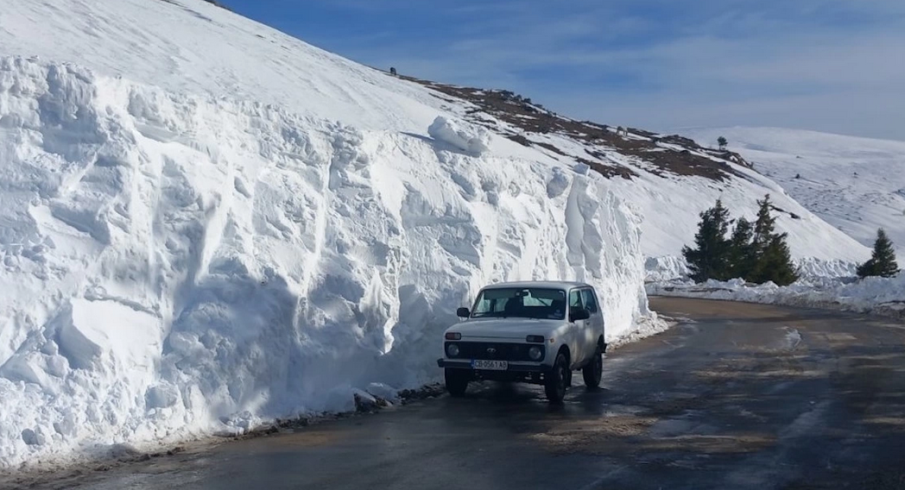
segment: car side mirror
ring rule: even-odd
[[[460,318],[467,318],[470,314],[470,310],[467,308],[461,307],[457,309],[457,316]]]
[[[571,321],[573,322],[577,321],[586,320],[590,318],[590,312],[586,309],[576,309],[571,311]]]

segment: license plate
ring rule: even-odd
[[[508,361],[482,360],[472,360],[472,368],[479,370],[486,370],[503,371],[508,370]]]

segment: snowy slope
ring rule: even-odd
[[[721,134],[728,139],[730,148],[741,153],[748,159],[755,162],[756,169],[765,174],[784,188],[787,193],[815,214],[867,246],[873,246],[878,227],[884,228],[897,247],[899,260],[905,264],[905,142],[863,138],[781,128],[752,128],[739,127],[688,131],[699,143],[715,141]]]
[[[162,0],[103,1],[67,0],[63,5],[47,0],[19,3],[3,11],[0,39],[8,54],[35,55],[51,60],[74,62],[108,75],[125,75],[131,80],[176,92],[202,93],[273,104],[297,114],[329,118],[361,128],[424,134],[440,107],[463,118],[472,106],[455,100],[444,104],[432,93],[415,84],[405,83],[332,54],[314,48],[288,36],[197,0],[161,6]],[[700,178],[659,177],[639,170],[639,179],[611,186],[618,196],[639,206],[644,216],[642,247],[647,257],[678,256],[682,246],[692,239],[697,215],[722,194],[738,212],[752,217],[757,199],[771,192],[778,206],[805,218],[799,223],[780,217],[779,228],[789,233],[793,256],[824,261],[859,261],[868,252],[782,194],[782,186],[756,173],[745,179],[732,179],[728,186]],[[555,153],[532,151],[499,139],[494,151],[499,155],[575,164],[573,159]],[[585,147],[566,137],[553,134],[527,137],[555,145],[570,156],[584,155]],[[609,151],[606,163],[632,167],[631,159]],[[493,122],[492,127],[503,128],[507,125],[483,116]]]
[[[481,285],[489,281],[540,278],[578,279],[594,283],[603,294],[610,342],[633,337],[648,315],[638,210],[618,199],[605,179],[456,119],[463,112],[420,85],[401,81],[324,52],[199,0],[5,1],[0,9],[0,265],[0,468],[92,454],[114,444],[178,440],[195,435],[240,431],[264,420],[312,411],[350,409],[353,391],[379,381],[401,389],[437,379],[438,336]]]
[[[787,233],[792,254],[806,276],[835,276],[852,274],[856,263],[870,257],[868,248],[806,209],[770,178],[751,168],[741,155],[709,149],[687,139],[630,128],[620,129],[587,122],[576,121],[554,114],[511,93],[453,86],[421,80],[418,81],[445,94],[452,110],[457,111],[461,117],[530,148],[540,150],[549,158],[582,171],[607,174],[612,193],[636,206],[644,217],[642,228],[642,249],[647,258],[648,280],[668,279],[682,275],[685,265],[680,253],[684,245],[692,243],[701,211],[711,207],[719,197],[731,211],[733,218],[744,217],[754,221],[758,207],[757,201],[769,194],[776,210],[778,231]],[[461,106],[462,100],[468,101],[470,105]]]
[[[360,128],[423,135],[440,111],[480,122],[498,131],[521,130],[484,114],[462,100],[437,98],[438,94],[413,83],[407,83],[317,49],[295,39],[200,1],[131,0],[127,2],[71,0],[61,3],[43,0],[32,2],[15,2],[1,12],[0,54],[36,56],[49,60],[73,62],[109,76],[124,76],[130,80],[162,88],[168,92],[204,94],[275,105],[294,114],[326,118]],[[753,217],[757,199],[770,192],[778,206],[803,218],[794,221],[789,214],[779,218],[778,228],[789,233],[792,254],[814,272],[831,274],[851,268],[847,264],[864,259],[869,251],[783,195],[781,187],[765,177],[734,164],[746,176],[718,183],[706,178],[651,173],[646,165],[607,147],[589,147],[568,135],[523,133],[527,139],[553,145],[559,152],[528,148],[497,137],[494,147],[495,155],[575,166],[576,156],[635,171],[638,176],[630,181],[608,182],[613,193],[635,206],[644,217],[642,225],[644,255],[657,259],[651,264],[675,264],[683,245],[691,242],[699,213],[721,196],[737,213]],[[607,153],[603,159],[587,155],[588,149]],[[662,150],[677,151],[674,145],[662,145]],[[630,139],[645,140],[645,135],[631,134]],[[660,271],[668,276],[675,272],[671,269]]]
[[[757,201],[768,193],[775,207],[783,210],[775,213],[777,230],[787,233],[792,254],[806,275],[844,275],[852,272],[852,264],[869,258],[869,250],[849,236],[833,227],[800,204],[769,178],[743,166],[729,163],[740,176],[717,182],[706,178],[663,175],[640,171],[630,180],[618,180],[611,185],[612,192],[620,198],[637,206],[644,218],[642,250],[649,259],[649,279],[668,279],[682,272],[681,250],[683,245],[692,244],[701,212],[713,205],[718,197],[731,212],[732,218],[746,217],[750,221],[755,220],[758,207]],[[609,163],[629,167],[633,159],[611,151],[607,155]],[[569,148],[570,142],[560,136],[547,137],[563,148]]]

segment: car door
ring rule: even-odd
[[[582,299],[586,309],[590,312],[591,317],[587,323],[587,327],[591,330],[588,334],[593,336],[594,342],[593,346],[588,347],[596,350],[596,342],[599,337],[605,334],[605,328],[602,308],[599,303],[596,292],[593,288],[587,288],[582,291]],[[587,355],[593,355],[593,350]]]
[[[573,365],[577,365],[584,361],[586,356],[583,344],[586,331],[587,320],[578,320],[580,321],[570,322],[570,330],[569,347],[572,358]],[[572,289],[569,295],[569,310],[570,316],[573,311],[584,308],[582,289]]]

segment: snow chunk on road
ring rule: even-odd
[[[388,401],[395,401],[398,397],[398,390],[382,383],[370,383],[368,386],[366,391],[372,396],[381,398]]]
[[[489,150],[490,138],[490,133],[484,128],[466,123],[462,121],[452,120],[442,116],[438,116],[428,128],[428,132],[431,137],[437,140],[448,144],[472,156],[479,156]]]

